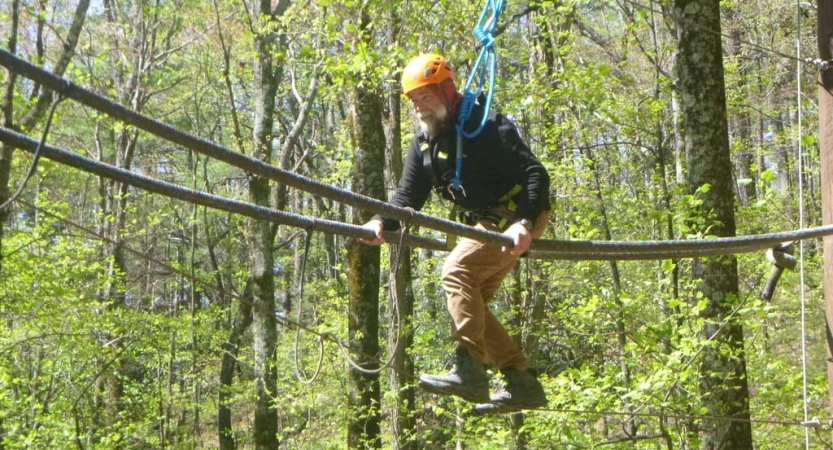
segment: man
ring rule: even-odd
[[[458,396],[476,403],[488,403],[507,408],[534,408],[547,404],[543,388],[527,365],[526,357],[486,305],[493,299],[503,279],[513,268],[519,256],[527,251],[533,238],[541,237],[548,221],[550,179],[546,170],[530,151],[513,124],[500,114],[490,117],[483,129],[476,137],[463,140],[463,160],[459,189],[453,189],[452,180],[455,174],[457,145],[455,124],[462,95],[456,91],[454,72],[442,55],[424,54],[409,62],[402,74],[402,91],[412,102],[421,131],[411,142],[399,186],[390,203],[399,206],[421,210],[433,190],[463,211],[461,217],[465,223],[487,230],[501,232],[513,240],[512,250],[466,238],[460,239],[444,263],[442,281],[454,327],[454,337],[458,342],[454,367],[447,375],[421,375],[420,386],[429,392]],[[376,216],[363,226],[374,231],[377,238],[364,240],[365,244],[378,245],[384,242],[382,231],[398,229],[398,221]],[[505,388],[490,398],[488,379],[484,364],[490,361],[506,378]],[[476,104],[464,129],[471,134],[481,123],[484,111]]]

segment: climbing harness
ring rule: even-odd
[[[481,221],[487,221],[496,225],[500,232],[505,230],[517,209],[516,197],[523,189],[522,185],[516,183],[512,188],[498,199],[495,207],[487,208],[466,208],[457,203],[453,203],[448,216],[448,221],[456,221],[471,226]],[[427,134],[420,131],[417,135],[418,147],[420,151],[424,170],[430,175],[431,181],[438,195],[442,197],[445,192],[449,192],[450,196],[454,198],[451,175],[452,170],[449,164],[449,153],[440,145],[432,146]],[[446,233],[446,246],[449,250],[456,245],[457,237],[451,233]]]
[[[480,49],[475,63],[471,70],[471,74],[463,90],[463,97],[459,106],[458,119],[456,126],[457,136],[456,166],[454,176],[451,181],[450,193],[459,192],[465,196],[461,178],[463,158],[463,139],[476,137],[483,129],[488,120],[494,88],[495,75],[497,58],[494,48],[494,31],[504,5],[504,0],[487,0],[474,30]],[[471,132],[466,132],[465,126],[469,119],[476,100],[483,91],[488,74],[488,87],[485,95],[484,110],[481,122],[477,128]],[[477,81],[474,89],[472,89],[472,82]],[[491,16],[484,22],[490,12]]]

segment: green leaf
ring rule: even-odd
[[[801,142],[803,146],[813,146],[817,143],[817,139],[813,135],[805,134],[806,135],[802,135]]]
[[[776,177],[775,170],[770,168],[761,173],[761,177],[762,181],[769,183],[771,183],[775,181]]]

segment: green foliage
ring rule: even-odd
[[[0,283],[0,416],[5,448],[171,448],[216,447],[220,363],[252,265],[247,220],[152,196],[43,161],[24,198],[166,264],[128,252],[119,268],[112,243],[19,204],[4,229]],[[352,146],[348,91],[358,85],[376,93],[397,92],[399,68],[411,57],[426,50],[444,53],[455,65],[460,83],[467,79],[475,52],[471,33],[480,5],[449,1],[293,2],[283,16],[255,24],[240,1],[119,4],[113,11],[92,8],[67,78],[189,133],[251,155],[254,95],[253,51],[256,32],[272,40],[278,81],[271,162],[279,161],[317,66],[319,91],[290,163],[298,173],[349,190]],[[543,1],[536,11],[512,21],[498,38],[499,70],[495,108],[513,119],[551,174],[554,211],[545,238],[634,240],[709,239],[716,224],[712,212],[704,209],[711,185],[688,191],[673,83],[675,40],[670,21],[634,5]],[[530,352],[550,398],[549,410],[527,412],[522,429],[514,429],[509,417],[463,418],[465,402],[416,393],[416,433],[420,442],[442,448],[513,448],[524,434],[530,448],[696,448],[704,407],[698,394],[702,350],[715,347],[699,314],[709,305],[690,276],[690,259],[617,263],[618,290],[610,261],[527,261],[490,306]],[[807,101],[803,130],[796,129],[792,65],[771,54],[742,46],[724,58],[733,158],[737,180],[736,222],[739,235],[797,229],[798,214],[795,149],[798,138],[805,149],[806,226],[820,223],[816,114]],[[731,319],[743,329],[752,418],[793,421],[802,416],[799,301],[806,298],[810,414],[826,416],[825,346],[820,245],[806,242],[804,286],[798,273],[786,272],[772,303],[756,300],[771,265],[759,254],[738,255],[741,290]],[[347,403],[348,366],[338,348],[328,340],[318,380],[306,387],[295,379],[294,338],[302,241],[278,226],[275,249],[279,344],[273,359],[279,379],[274,398],[282,438],[289,448],[344,449],[350,413]],[[124,167],[135,135],[130,170],[231,198],[247,200],[248,174],[136,130],[73,102],[61,104],[48,142]],[[446,371],[453,346],[439,275],[444,253],[416,249],[413,256],[414,340],[411,351],[417,373]],[[312,330],[347,339],[345,239],[315,234],[309,257],[301,322]],[[772,2],[727,2],[724,29],[792,54],[795,14]],[[233,385],[226,387],[238,448],[252,448],[254,374],[250,334],[241,334]],[[340,205],[290,190],[287,212],[350,222],[356,212]],[[753,426],[757,448],[782,448],[803,439],[803,430],[761,421]],[[54,62],[71,8],[61,2],[47,11],[46,66]],[[15,119],[24,116],[36,103],[35,85],[19,81],[12,95]],[[309,376],[317,366],[317,336],[301,335],[299,368]],[[381,343],[388,343],[395,325],[383,270]],[[639,435],[663,437],[635,442],[618,442],[630,410]],[[409,104],[403,101],[401,117],[385,116],[403,122],[401,148],[412,139]],[[11,184],[16,185],[31,160],[16,151]],[[18,54],[28,57],[37,53],[33,33],[23,33]],[[384,373],[382,377],[383,418],[396,406]],[[423,212],[448,218],[448,205],[432,200]],[[8,6],[0,6],[0,30],[10,27]],[[812,26],[802,24],[802,41],[812,42]],[[36,29],[32,10],[23,18],[27,31]],[[418,233],[442,240],[442,234],[422,229]],[[387,422],[384,445],[395,442]],[[42,123],[22,131],[36,136]],[[521,10],[510,3],[505,19]],[[816,86],[806,81],[807,98]]]

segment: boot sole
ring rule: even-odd
[[[439,395],[450,395],[460,397],[467,401],[480,404],[489,402],[490,400],[487,387],[485,393],[481,394],[466,392],[462,392],[459,385],[452,384],[433,381],[429,383],[421,379],[420,378],[419,385],[425,391]]]

